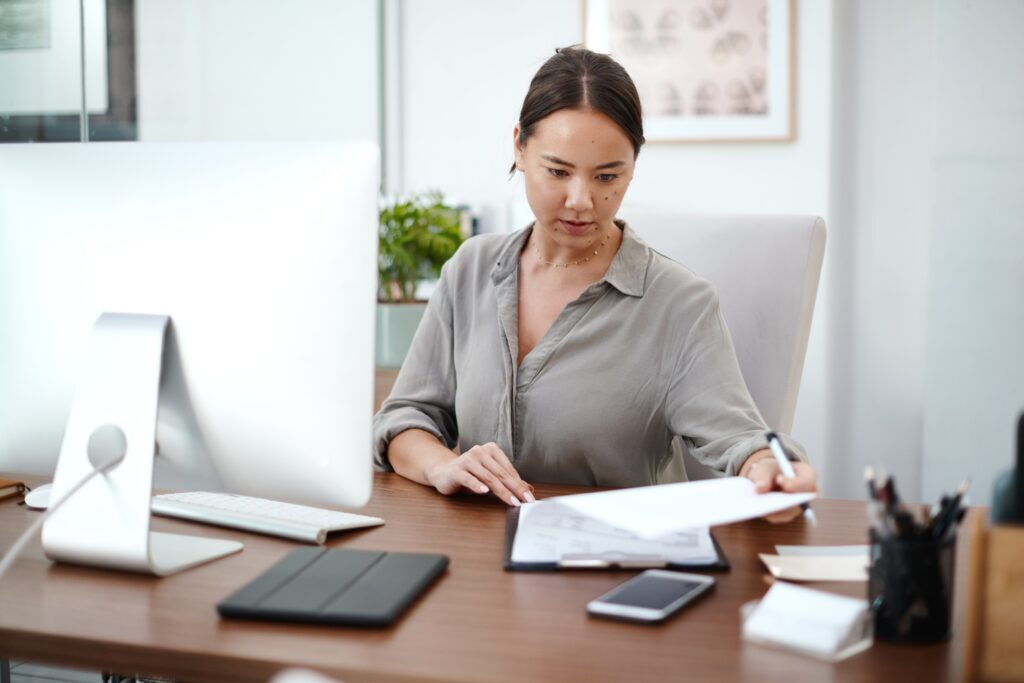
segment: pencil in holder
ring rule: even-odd
[[[871,530],[871,562],[868,587],[868,599],[874,615],[875,637],[884,641],[925,643],[947,640],[951,635],[955,556],[955,535],[942,540],[923,536],[903,538],[896,536],[883,536]]]

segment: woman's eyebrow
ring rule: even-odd
[[[571,168],[576,168],[576,165],[570,162],[561,159],[555,156],[545,154],[541,156],[546,161]],[[625,161],[615,161],[602,164],[595,167],[596,170],[620,167],[625,165]]]

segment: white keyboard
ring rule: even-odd
[[[327,533],[333,531],[383,525],[385,521],[378,517],[342,512],[252,497],[223,493],[199,492],[182,492],[154,496],[151,505],[152,512],[159,515],[187,519],[193,521],[235,528],[319,544],[324,543]]]

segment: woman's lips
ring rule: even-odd
[[[579,236],[588,232],[591,228],[593,222],[580,222],[560,220],[560,222],[567,233],[575,236]]]

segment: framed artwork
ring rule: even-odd
[[[795,80],[793,70],[795,0],[583,0],[584,42],[589,49],[610,54],[628,71],[637,86],[644,112],[645,135],[649,141],[789,141],[795,138]]]
[[[0,7],[0,50],[44,48],[50,47],[50,0],[6,0]]]
[[[0,81],[9,86],[0,90],[0,143],[27,142],[77,141],[81,139],[81,94],[82,80],[80,35],[84,32],[85,72],[84,77],[88,103],[89,140],[137,140],[134,0],[87,0],[84,4],[84,15],[80,16],[79,3],[48,0],[0,0],[0,73]]]

